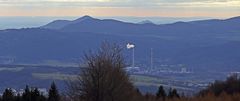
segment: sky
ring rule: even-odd
[[[224,18],[236,16],[240,16],[240,0],[0,0],[0,16],[81,16],[85,15],[96,16],[127,16],[148,17],[152,16],[171,17],[213,17]]]

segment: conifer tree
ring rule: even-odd
[[[51,84],[51,86],[49,90],[49,94],[48,101],[59,101],[60,99],[60,97],[56,86],[54,82]]]
[[[160,86],[157,93],[156,94],[157,99],[160,99],[165,100],[166,94],[165,90],[164,90],[163,86]]]
[[[21,97],[22,99],[22,96],[18,93],[16,97],[15,95],[15,101],[22,101]]]
[[[40,94],[40,96],[39,101],[47,101],[47,98],[42,94]]]
[[[14,95],[11,89],[7,88],[6,90],[5,88],[5,91],[2,96],[2,101],[13,101],[14,99]]]
[[[179,94],[178,94],[176,89],[170,89],[169,92],[168,97],[171,98],[180,98]]]
[[[37,88],[33,88],[35,89],[31,90],[31,100],[34,101],[39,101],[40,99],[40,93],[38,89]]]
[[[23,101],[32,101],[31,98],[31,92],[27,84],[24,92],[22,96]]]

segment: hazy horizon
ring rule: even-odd
[[[164,24],[171,23],[179,21],[188,21],[210,19],[224,19],[233,17],[240,16],[240,0],[0,0],[0,29],[14,28],[35,27],[41,26],[50,22],[54,20],[73,20],[86,15],[101,19],[113,19],[122,21],[127,22],[136,23],[140,22],[144,20],[149,20],[156,24]]]
[[[26,28],[37,27],[42,26],[55,20],[74,20],[83,16],[0,16],[0,27],[1,31],[3,29]],[[216,19],[226,19],[230,17],[223,18],[221,17],[182,17],[164,17],[158,16],[146,17],[128,16],[93,16],[89,15],[89,16],[100,19],[112,19],[122,21],[124,22],[137,23],[147,20],[148,20],[154,23],[155,24],[167,24],[176,22],[180,21],[184,21],[184,22],[197,20]]]

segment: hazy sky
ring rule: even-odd
[[[84,15],[99,16],[143,16],[141,17],[150,16],[176,17],[190,17],[194,16],[203,17],[201,16],[210,17],[225,17],[240,16],[240,0],[0,0],[0,16],[80,16]]]

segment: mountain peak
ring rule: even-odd
[[[93,17],[86,15],[84,16],[79,18],[74,21],[77,21],[79,22],[84,20],[95,19]]]
[[[41,26],[41,28],[54,29],[60,29],[68,25],[83,22],[81,21],[96,19],[90,16],[86,15],[84,16],[72,21],[68,20],[56,20],[47,24],[48,25]]]
[[[144,20],[138,23],[139,24],[154,24],[152,21],[148,20]]]

